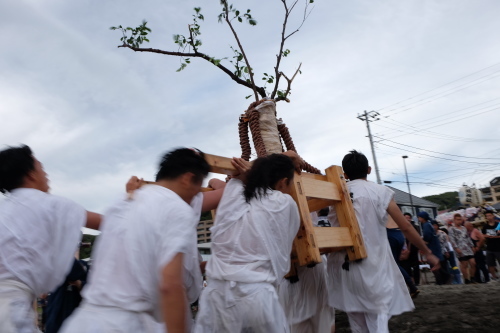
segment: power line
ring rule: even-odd
[[[384,107],[380,109],[379,109],[375,111],[380,111],[387,108],[404,102],[420,96],[432,91],[433,91],[445,86],[456,82],[474,75],[480,72],[484,71],[488,69],[496,66],[500,64],[500,63],[497,63],[492,65],[472,73],[458,79],[456,79],[452,81],[441,85],[432,89],[423,92],[411,97]]]
[[[408,106],[412,106],[402,110],[397,110],[400,108],[393,109],[386,112],[396,111],[387,116],[391,116],[405,111],[407,111],[420,106],[427,104],[436,100],[450,95],[470,87],[484,82],[495,78],[500,76],[500,75],[496,75],[492,77],[487,78],[495,73],[500,72],[500,70],[491,73],[486,75],[473,81],[454,87],[446,91],[441,92],[436,94],[420,100],[400,107],[401,109]],[[484,80],[471,84],[471,83],[479,80],[485,78]],[[431,99],[430,98],[438,96],[437,98]],[[455,90],[454,89],[459,87],[463,87]],[[416,103],[418,105],[412,105]]]
[[[438,159],[447,160],[456,162],[467,163],[475,164],[488,165],[500,165],[500,163],[489,163],[479,162],[463,161],[457,160],[441,157],[434,156],[417,152],[411,151],[409,152]],[[378,144],[382,144],[382,145],[386,146],[400,150],[408,150],[397,147],[392,146],[384,143],[378,142]]]
[[[390,121],[417,129],[420,131],[424,131],[433,134],[441,136],[446,137],[457,139],[472,140],[478,140],[476,139],[466,138],[458,136],[449,135],[441,133],[430,131],[414,126],[417,124],[424,122],[436,121],[437,118],[440,118],[453,113],[456,117],[462,111],[487,103],[500,99],[500,97],[489,101],[477,104],[461,109],[454,111],[448,112],[442,115],[419,121],[410,125],[387,117],[382,117],[381,121],[382,120]],[[490,105],[476,110],[471,112],[482,110],[489,107],[496,106],[496,104]],[[400,130],[398,129],[394,129],[393,132]],[[390,133],[384,133],[389,135]]]
[[[434,151],[408,145],[400,143],[387,139],[384,140],[387,141],[400,145],[411,148],[418,149],[426,151],[443,155],[451,156],[456,157],[473,159],[477,159],[496,160],[500,160],[500,158],[487,158],[475,157],[471,157],[459,155],[450,154],[439,152]],[[378,138],[382,138],[375,135],[374,136],[374,137]]]
[[[427,127],[427,129],[429,129],[444,125],[446,124],[446,125],[459,121],[475,116],[482,114],[500,109],[500,107],[497,107],[492,109],[477,113],[464,117],[457,119],[449,121],[448,121],[445,123],[436,124],[432,126]],[[407,134],[400,134],[402,135],[392,136],[390,139],[402,136]],[[413,132],[408,134],[413,134],[419,131],[415,131]],[[389,140],[387,139],[382,139],[385,140]],[[487,140],[490,141],[492,140]]]

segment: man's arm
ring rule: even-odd
[[[185,291],[183,281],[183,253],[179,253],[162,269],[162,276],[160,284],[160,291],[161,307],[164,319],[166,324],[167,332],[172,333],[185,333],[187,328],[186,323],[187,314],[186,312],[187,304]]]
[[[218,179],[214,178],[209,181],[208,185],[213,189],[213,191],[203,192],[202,212],[210,211],[217,208],[218,205],[223,194],[224,189],[226,185],[226,183]]]
[[[102,219],[102,215],[94,212],[91,212],[87,211],[87,217],[85,227],[96,230],[100,230],[99,229]]]
[[[423,240],[412,225],[406,219],[399,208],[394,200],[391,200],[387,209],[388,213],[396,223],[407,239],[418,248],[420,249],[427,258],[427,260],[432,266],[431,270],[435,270],[439,269],[439,259],[433,255],[430,249],[428,248]]]

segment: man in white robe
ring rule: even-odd
[[[188,332],[192,323],[189,305],[198,298],[202,285],[202,278],[198,259],[196,229],[203,203],[203,198],[199,192],[203,179],[208,173],[209,167],[202,155],[190,149],[179,149],[165,155],[157,175],[157,185],[145,185],[134,191],[132,200],[124,200],[111,207],[104,216],[102,232],[93,254],[95,258],[87,287],[83,292],[83,303],[61,328],[63,333],[126,332],[158,332],[164,322],[169,333]]]
[[[334,330],[335,318],[335,310],[328,305],[328,295],[326,265],[326,256],[322,255],[322,262],[310,268],[297,266],[298,281],[293,283],[287,279],[283,279],[279,285],[278,291],[279,297],[289,324],[291,333],[330,333]],[[331,225],[326,216],[328,213],[328,206],[326,209],[325,216],[318,217],[316,212],[310,213],[314,226],[318,227],[318,221],[321,221],[321,225]]]
[[[215,222],[212,228],[212,255],[206,266],[208,284],[200,297],[199,312],[196,319],[195,332],[217,333],[262,332],[288,332],[288,325],[276,291],[277,285],[290,268],[290,256],[293,240],[298,230],[300,222],[297,206],[291,196],[285,193],[293,173],[293,164],[289,178],[283,178],[279,182],[262,188],[266,188],[265,195],[251,199],[247,202],[243,193],[245,189],[242,180],[232,178],[227,185],[219,205]],[[277,160],[283,159],[287,163],[291,163],[288,158],[278,154]],[[240,159],[235,159],[235,167],[239,167]],[[254,163],[252,170],[260,163],[258,158]]]
[[[81,206],[67,199],[49,194],[48,179],[41,163],[33,156],[30,148],[26,146],[8,148],[0,152],[0,191],[9,195],[0,204],[0,333],[29,333],[38,332],[33,304],[36,296],[53,290],[63,282],[70,269],[81,235],[81,227],[85,226],[98,230],[101,218],[99,214],[88,212]]]
[[[356,151],[352,151],[344,157],[342,164],[346,178],[351,180],[347,184],[351,193],[355,212],[363,237],[368,257],[358,262],[347,263],[345,251],[328,254],[328,261],[329,305],[347,313],[352,331],[357,333],[372,332],[381,333],[388,332],[388,322],[391,316],[413,310],[414,306],[408,292],[402,275],[392,255],[386,232],[386,226],[389,213],[409,241],[416,245],[427,257],[428,262],[436,265],[439,269],[439,261],[427,247],[416,231],[404,217],[393,199],[394,193],[388,188],[365,180],[371,169],[364,155]],[[329,218],[333,226],[340,226],[332,208]]]

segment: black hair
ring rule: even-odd
[[[318,211],[317,215],[321,217],[322,216],[328,216],[330,210],[329,207],[325,207]]]
[[[402,215],[409,216],[411,218],[412,218],[412,214],[411,214],[407,212],[406,212]]]
[[[31,150],[27,145],[22,145],[19,147],[10,147],[0,152],[0,192],[4,193],[9,192],[23,185],[24,177],[34,170],[35,166],[35,160]]]
[[[274,189],[274,187],[279,180],[287,177],[290,182],[294,175],[294,166],[292,160],[287,156],[280,154],[272,154],[268,156],[256,159],[253,164],[247,175],[247,180],[244,191],[244,195],[247,203],[253,198],[260,198],[266,195],[269,189]]]
[[[491,215],[495,216],[495,213],[492,211],[486,211],[485,210],[484,215],[489,214],[493,214]]]
[[[211,168],[204,158],[203,152],[194,149],[184,148],[179,148],[167,153],[163,156],[159,166],[159,170],[156,176],[156,181],[163,180],[171,180],[176,178],[185,173],[190,172],[195,175],[195,181],[202,181],[208,174]]]
[[[353,150],[348,153],[350,154],[345,155],[342,161],[342,167],[344,172],[350,180],[354,180],[363,178],[367,178],[369,164],[367,159],[365,155],[355,150]]]

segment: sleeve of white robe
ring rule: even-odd
[[[192,228],[186,227],[185,223],[165,223],[160,228],[160,235],[168,235],[168,237],[160,237],[160,242],[158,250],[157,248],[158,258],[158,269],[161,271],[172,259],[176,254],[180,253],[187,254],[192,253],[192,249],[195,243],[193,243],[193,238],[195,234]],[[179,210],[172,210],[170,218],[174,221],[184,222],[193,220],[192,214],[187,210]]]
[[[222,221],[226,224],[240,220],[243,215],[247,212],[250,206],[247,203],[243,194],[244,188],[243,184],[240,180],[232,178],[227,184],[225,188],[217,210],[217,214],[218,216],[217,221]]]

